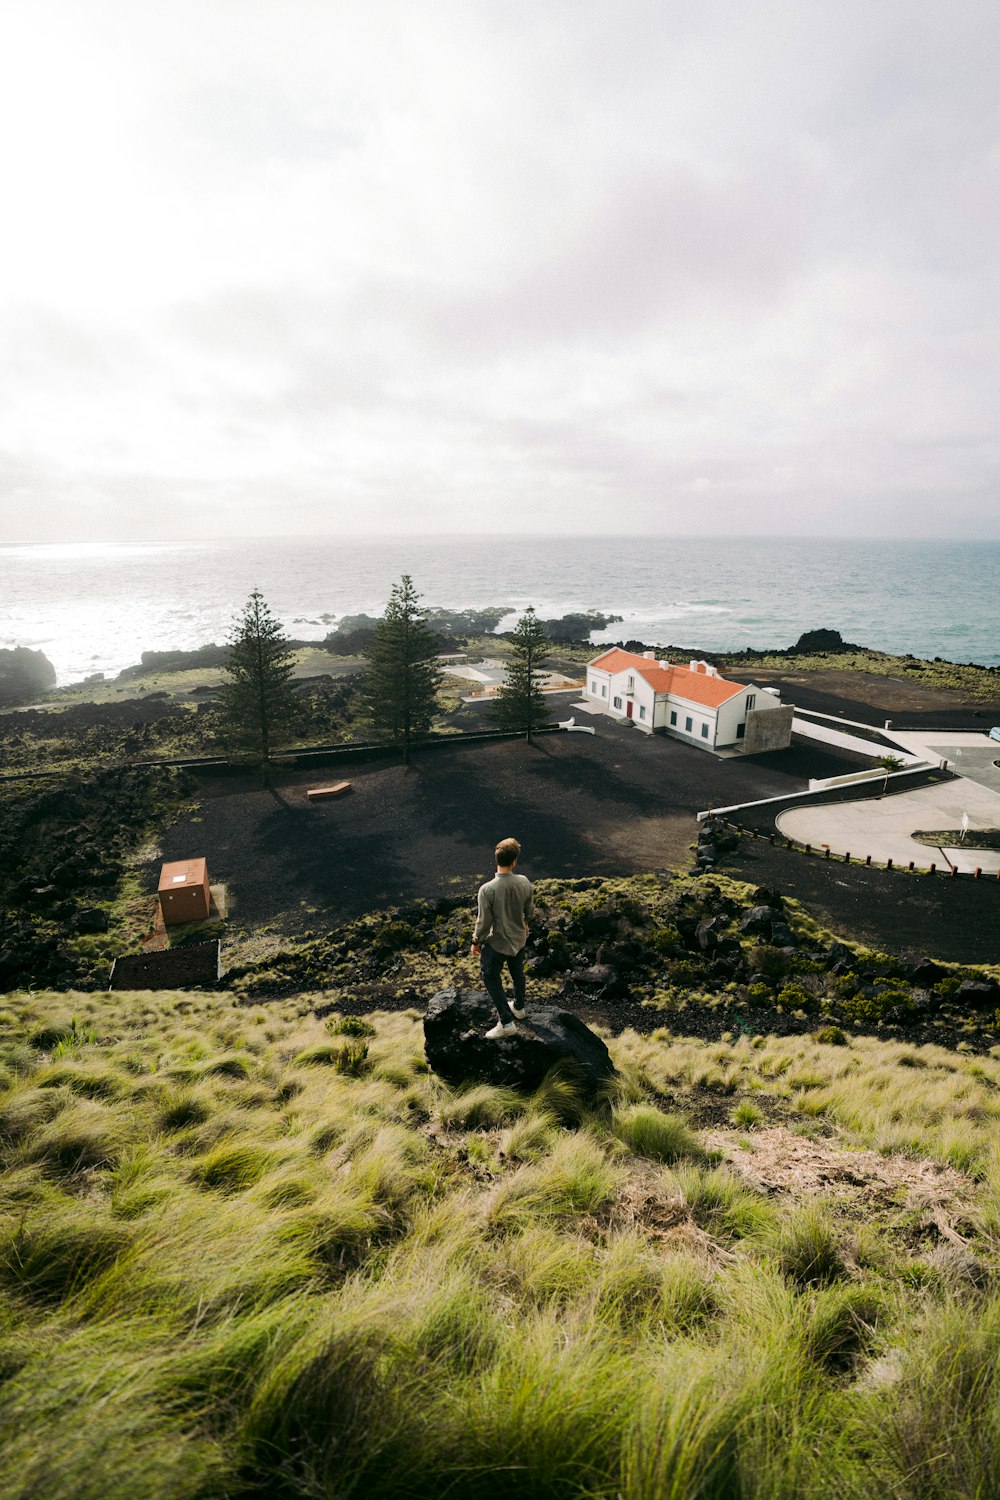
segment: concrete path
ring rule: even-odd
[[[968,815],[970,829],[1000,829],[1000,789],[993,791],[970,780],[961,779],[866,801],[801,806],[780,813],[775,822],[783,835],[819,849],[828,844],[833,854],[849,854],[858,859],[870,855],[875,863],[885,864],[889,858],[905,867],[912,860],[917,868],[926,869],[932,861],[941,869],[948,865],[970,873],[977,867],[994,874],[1000,869],[1000,851],[957,847],[933,848],[912,839],[914,831],[958,830],[964,813]]]
[[[842,749],[870,756],[873,760],[880,755],[893,753],[889,744],[882,745],[857,735],[852,735],[848,730],[835,728],[832,724],[821,724],[795,716],[792,725],[793,733],[835,749]],[[901,748],[900,758],[906,765],[915,765],[927,759],[922,750],[911,751],[907,748]],[[902,742],[902,736],[892,736]]]

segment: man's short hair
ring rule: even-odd
[[[499,842],[496,847],[495,854],[497,865],[504,868],[510,868],[521,854],[521,844],[514,838],[506,838]]]

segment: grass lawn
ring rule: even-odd
[[[418,1013],[316,1019],[316,995],[242,1008],[222,994],[12,994],[0,1008],[1,1279],[0,1445],[5,1497],[412,1496],[775,1497],[992,1495],[1000,1474],[1000,1300],[992,1289],[1000,1235],[1000,1059],[867,1039],[734,1037],[710,1044],[666,1032],[610,1039],[621,1082],[592,1107],[556,1078],[529,1099],[495,1087],[453,1091],[426,1071]]]

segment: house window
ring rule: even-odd
[[[626,691],[630,693],[634,692],[634,675],[629,674],[627,681],[627,686]]]
[[[701,736],[706,739],[709,737],[709,726],[707,722],[702,722],[701,727]]]
[[[639,712],[639,719],[643,721],[646,717],[646,705],[640,705]]]
[[[677,711],[670,711],[670,725],[675,727],[677,724]]]
[[[692,733],[693,723],[692,717],[688,716],[685,719],[685,732]]]
[[[596,680],[591,680],[590,687],[590,693],[595,696],[598,694],[598,685]]]
[[[753,709],[755,704],[755,694],[749,694],[746,699],[746,710],[749,711]]]
[[[607,698],[607,685],[602,683],[601,688],[601,695],[603,698]]]
[[[621,710],[623,706],[622,698],[620,696],[616,696],[613,700],[613,705],[615,709]]]

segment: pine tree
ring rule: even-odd
[[[512,634],[513,656],[507,670],[504,684],[498,691],[494,704],[495,717],[503,728],[524,732],[528,741],[532,741],[533,731],[548,719],[548,711],[541,689],[542,672],[550,645],[532,606],[521,618]]]
[[[251,752],[259,762],[265,784],[270,784],[270,756],[275,739],[294,722],[299,705],[290,683],[294,654],[261,593],[254,589],[240,615],[236,617],[228,640],[229,658],[225,667],[229,680],[223,689],[222,702],[224,734],[227,741]]]
[[[402,746],[404,763],[408,765],[412,737],[428,733],[434,716],[441,675],[435,660],[440,648],[439,638],[426,622],[426,610],[421,606],[410,575],[404,575],[393,588],[384,614],[375,626],[375,636],[369,651],[364,690],[376,731]]]

